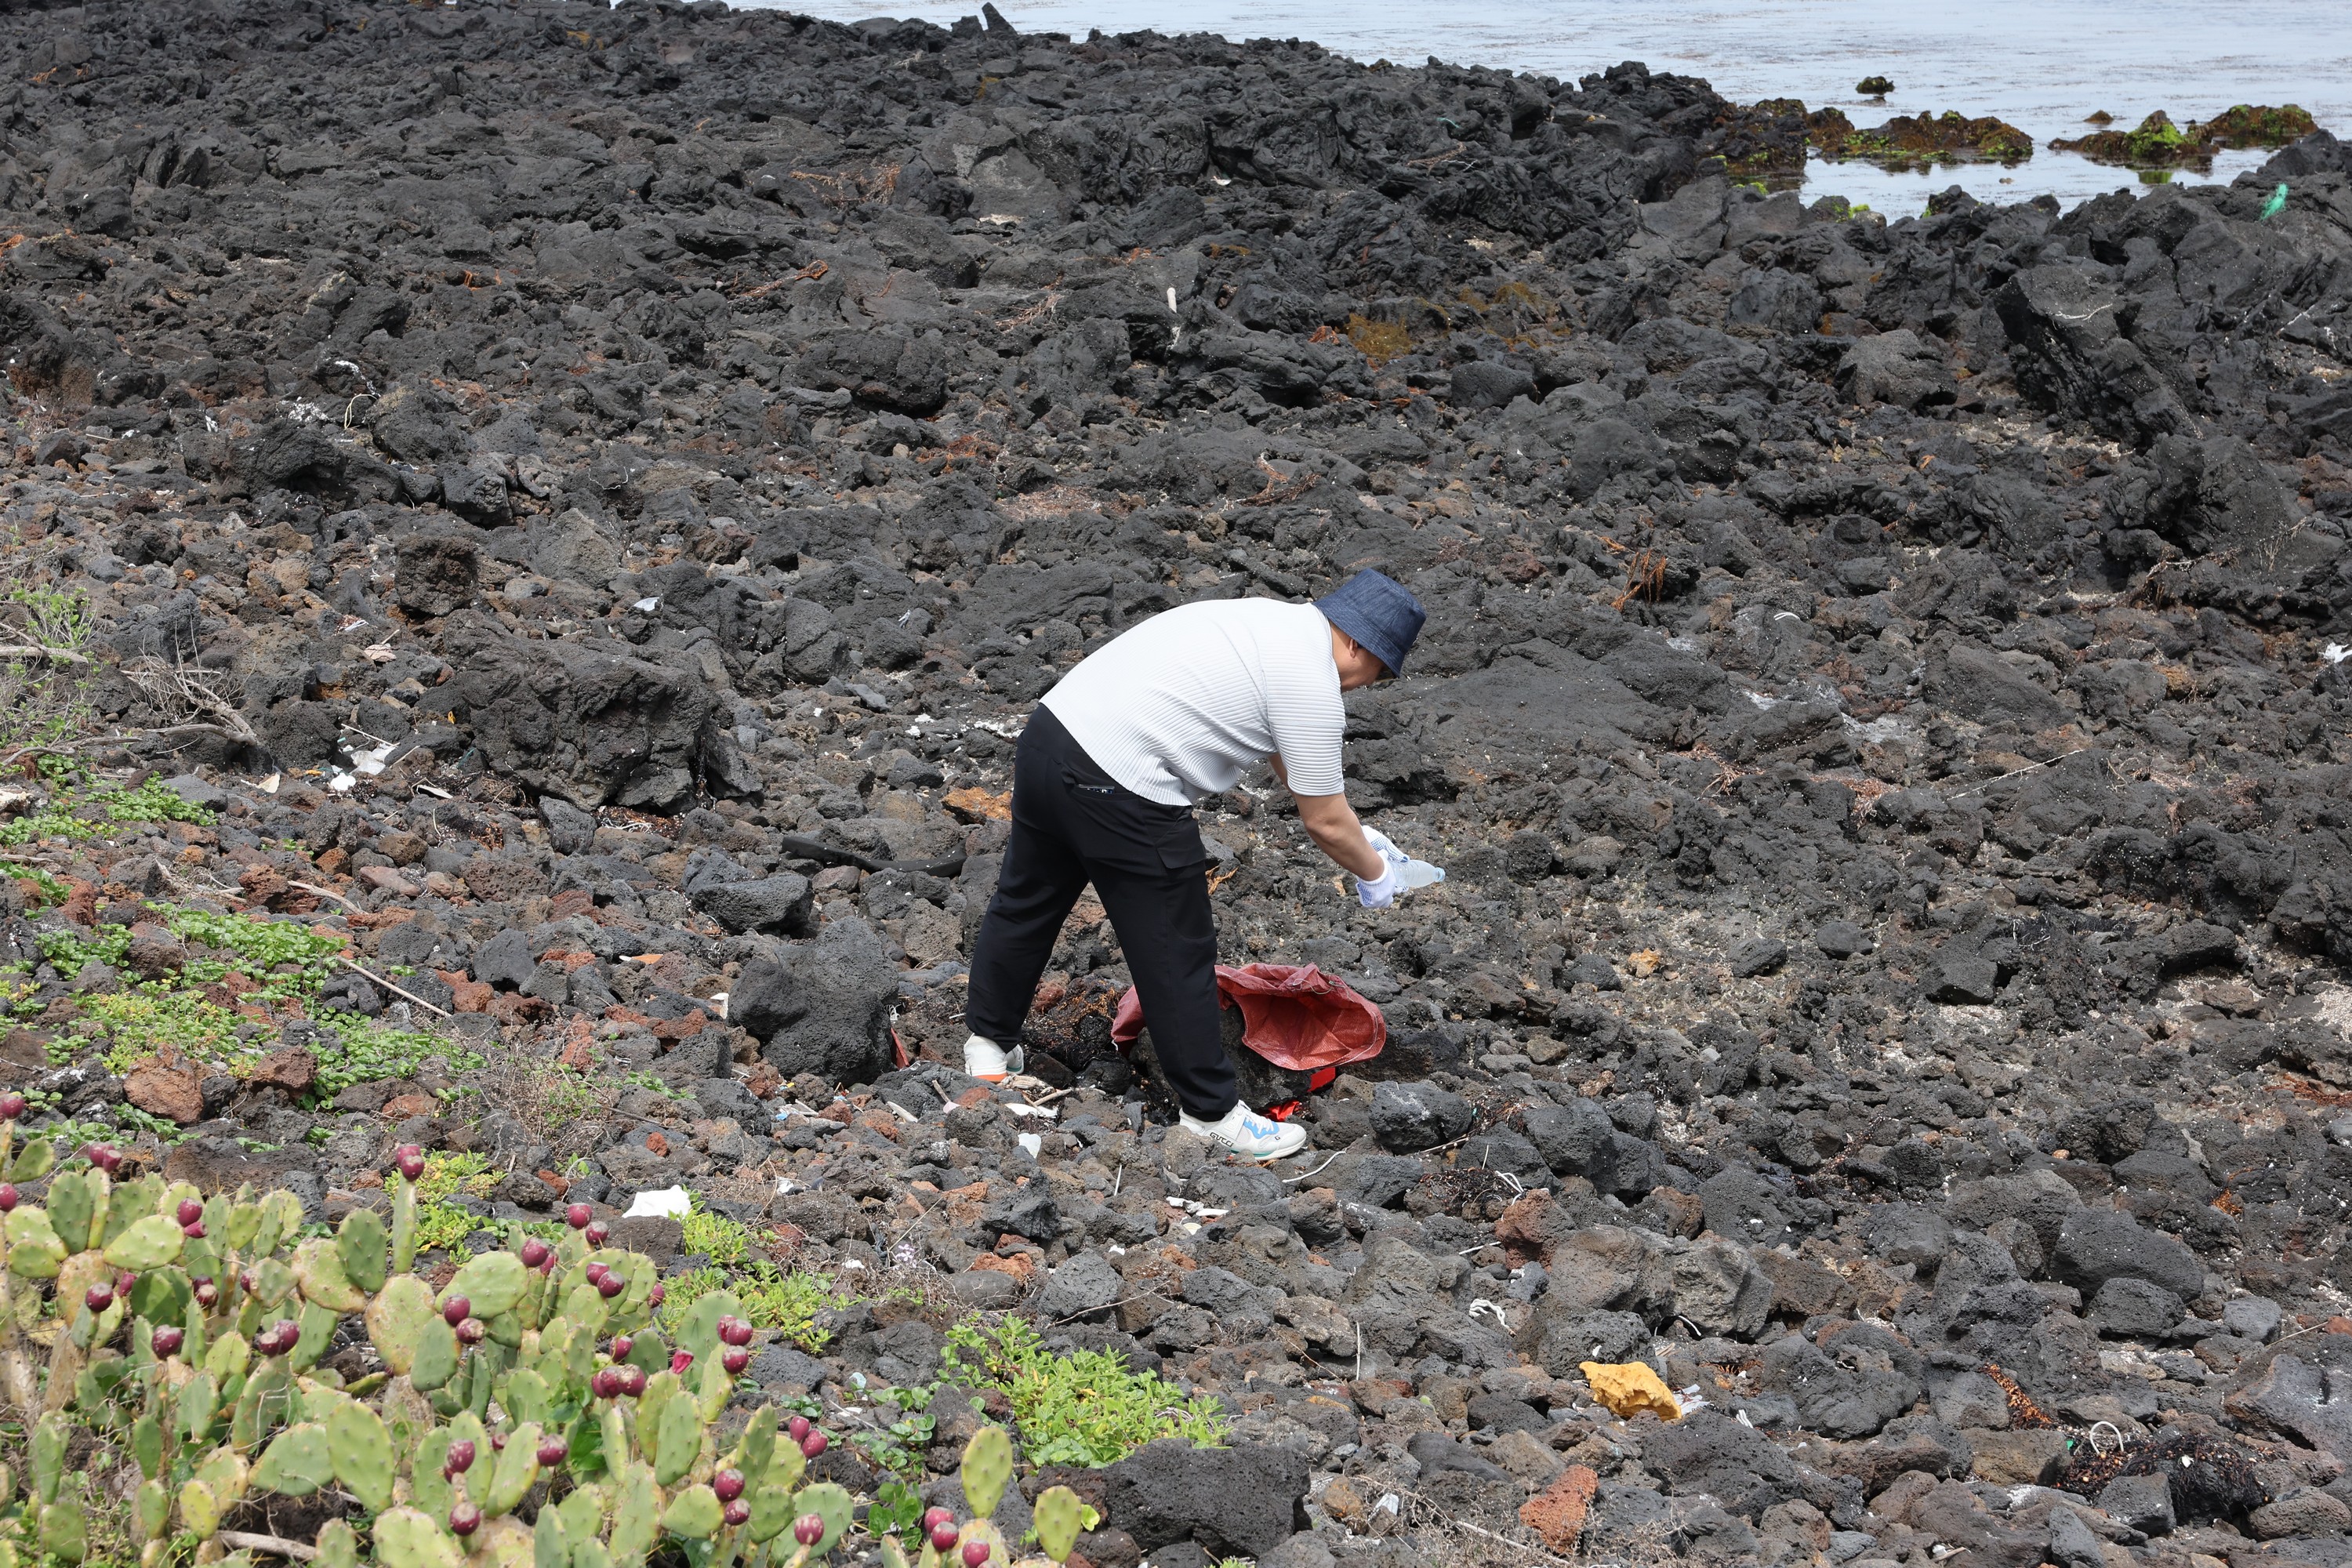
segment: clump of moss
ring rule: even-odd
[[[1410,331],[1401,322],[1370,320],[1360,313],[1349,315],[1346,329],[1349,341],[1374,365],[1411,352],[1412,346]]]
[[[1896,117],[1870,130],[1854,130],[1843,115],[1826,110],[1808,122],[1812,142],[1827,159],[1862,158],[1891,166],[1916,166],[1979,160],[2012,163],[2031,158],[2035,148],[2032,136],[2021,129],[1993,117],[1966,117],[1956,111]]]
[[[2055,150],[2076,153],[2095,163],[2145,169],[2187,168],[2208,171],[2220,151],[2281,147],[2312,133],[2317,128],[2311,115],[2297,105],[2253,106],[2235,105],[2209,120],[2179,127],[2161,110],[2152,112],[2136,128],[2126,132],[2103,131],[2077,139],[2053,141]],[[2105,122],[2102,116],[2093,116],[2094,122]]]

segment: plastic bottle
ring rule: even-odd
[[[1446,874],[1442,868],[1426,861],[1416,858],[1410,858],[1395,871],[1401,890],[1409,890],[1444,881]]]

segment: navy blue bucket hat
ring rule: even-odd
[[[1378,571],[1361,571],[1314,603],[1328,620],[1380,659],[1391,677],[1397,677],[1426,618],[1423,606],[1407,588]]]

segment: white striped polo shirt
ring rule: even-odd
[[[1343,699],[1326,617],[1314,605],[1251,598],[1197,603],[1161,613],[1122,634],[1074,668],[1042,700],[1090,757],[1118,784],[1147,800],[1184,806],[1232,788],[1246,770],[1273,755],[1281,756],[1292,792],[1307,796],[1342,794]]]

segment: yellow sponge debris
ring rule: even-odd
[[[1648,1364],[1638,1363],[1614,1364],[1585,1362],[1580,1367],[1599,1402],[1622,1419],[1647,1412],[1668,1421],[1679,1419],[1683,1412],[1674,1394]]]

